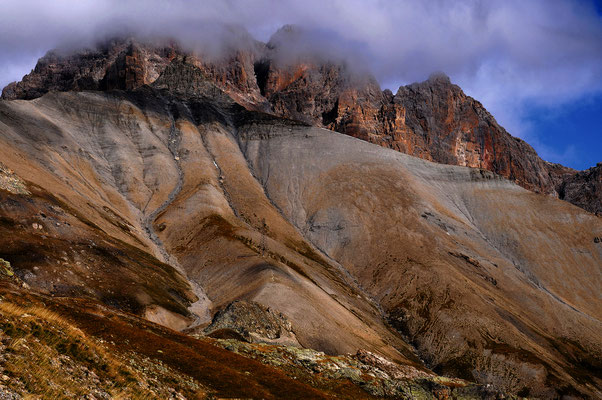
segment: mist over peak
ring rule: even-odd
[[[49,49],[57,48],[70,50],[94,45],[99,38],[130,36],[146,38],[173,38],[185,48],[218,59],[234,50],[256,48],[257,41],[276,45],[280,42],[277,58],[283,62],[300,58],[308,58],[332,60],[360,73],[370,71],[382,86],[395,92],[400,85],[425,80],[434,71],[444,71],[470,95],[480,100],[510,132],[529,141],[555,161],[574,162],[551,148],[545,136],[531,125],[527,110],[537,107],[563,109],[564,105],[602,94],[602,21],[594,1],[550,0],[490,2],[463,0],[454,2],[409,0],[368,2],[359,0],[341,1],[337,0],[297,2],[288,0],[224,1],[127,1],[105,0],[88,2],[25,0],[8,0],[3,3],[3,22],[0,26],[0,87],[22,78]]]
[[[362,42],[348,39],[334,31],[326,29],[311,29],[305,26],[288,24],[283,26],[274,33],[269,39],[267,46],[271,53],[271,58],[276,62],[284,65],[307,61],[312,61],[318,63],[334,63],[343,65],[349,70],[359,74],[367,74],[372,72],[370,65],[369,49]]]
[[[133,36],[144,38],[174,38],[188,49],[218,57],[229,50],[252,47],[256,40],[275,44],[286,42],[287,46],[280,46],[281,57],[306,56],[330,57],[370,69],[383,86],[396,90],[400,84],[424,80],[434,71],[444,71],[477,97],[493,90],[498,97],[507,98],[509,93],[499,92],[505,87],[514,90],[513,98],[532,98],[546,102],[556,102],[568,97],[601,90],[602,42],[602,24],[593,3],[564,0],[498,3],[464,0],[452,4],[439,1],[362,2],[314,1],[300,3],[289,1],[260,0],[250,3],[239,0],[192,2],[129,1],[125,3],[112,0],[75,3],[63,1],[49,3],[37,0],[9,1],[3,3],[4,22],[0,28],[0,70],[4,85],[28,72],[24,67],[53,47],[71,49],[93,45],[99,38]]]

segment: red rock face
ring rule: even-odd
[[[338,99],[349,86],[341,66],[330,64],[317,65],[311,62],[303,62],[292,65],[285,65],[281,66],[264,59],[258,68],[264,74],[260,80],[260,90],[271,106],[272,112],[285,117],[323,126],[328,114],[336,106]]]
[[[602,212],[602,190],[595,173],[580,173],[570,168],[542,160],[531,146],[522,140],[510,135],[478,101],[464,94],[460,87],[451,83],[448,77],[436,74],[424,82],[401,87],[394,96],[389,90],[382,91],[372,78],[352,79],[341,66],[304,63],[287,68],[278,68],[268,64],[264,69],[262,92],[271,104],[273,113],[325,127],[385,147],[418,157],[440,163],[486,169],[503,176],[532,191],[558,196],[591,212]]]
[[[452,84],[446,76],[433,76],[427,81],[417,84],[401,87],[395,96],[384,96],[384,101],[380,104],[372,102],[361,102],[343,110],[344,114],[335,121],[334,129],[411,155],[441,163],[487,169],[506,177],[526,188],[534,191],[555,194],[555,187],[546,163],[538,157],[535,151],[525,142],[508,134],[483,107],[479,102],[465,95],[459,87]]]
[[[247,51],[237,51],[220,60],[205,60],[199,56],[188,56],[192,61],[204,74],[208,78],[240,104],[248,108],[267,111],[269,107],[265,98],[263,97],[257,84],[254,64],[263,48],[258,43],[255,48],[250,49]]]
[[[94,49],[67,56],[50,53],[40,60],[33,71],[20,82],[8,85],[2,92],[2,99],[34,99],[49,91],[133,89],[154,83],[175,57],[199,68],[203,76],[215,84],[237,102],[247,108],[264,111],[334,130],[385,147],[435,162],[487,169],[503,176],[532,191],[558,196],[592,212],[601,211],[602,192],[594,174],[579,173],[569,168],[546,162],[525,142],[508,134],[478,101],[466,95],[444,75],[436,75],[423,82],[401,87],[395,95],[389,90],[382,91],[373,77],[352,75],[345,65],[325,62],[309,58],[286,63],[280,60],[277,46],[271,42],[267,45],[257,42],[245,51],[238,50],[219,60],[211,60],[185,52],[174,43],[161,44],[143,43],[130,39],[111,41]]]
[[[100,84],[103,89],[111,90],[115,89],[132,90],[146,83],[145,76],[145,65],[141,51],[137,46],[131,43],[126,50],[120,53],[114,62],[108,69]]]

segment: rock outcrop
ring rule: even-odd
[[[580,171],[565,177],[559,186],[559,196],[560,198],[598,215],[602,215],[602,163],[598,163],[596,166],[584,171]]]
[[[164,45],[145,46],[134,40],[115,39],[100,43],[96,46],[76,53],[63,54],[59,51],[51,51],[39,60],[34,69],[19,82],[9,84],[2,92],[2,99],[34,99],[50,91],[108,90],[116,89],[132,90],[142,85],[153,82],[175,54],[176,45]]]
[[[204,58],[184,50],[174,41],[154,41],[117,38],[97,43],[97,45],[79,52],[64,54],[58,51],[52,51],[40,59],[34,69],[20,81],[9,84],[2,92],[2,99],[34,99],[50,91],[115,90],[131,90],[154,83],[170,63],[177,58],[197,67],[203,74],[242,104],[254,107],[267,107],[256,83],[253,63],[261,49],[259,42],[247,51],[240,50],[227,54],[220,58]]]
[[[204,329],[205,334],[216,337],[221,337],[228,334],[228,331],[234,331],[244,340],[250,342],[300,346],[295,336],[292,325],[286,316],[279,312],[276,312],[256,302],[250,302],[239,300],[230,304],[224,309],[216,313],[210,325]]]
[[[466,95],[444,75],[433,75],[427,81],[402,87],[398,91],[379,111],[381,125],[364,127],[362,119],[348,128],[344,123],[337,126],[338,130],[357,136],[364,137],[371,142],[422,158],[441,163],[486,169],[503,176],[530,190],[553,194],[555,189],[547,171],[546,164],[527,143],[508,134],[483,107],[479,102]],[[354,115],[348,119],[354,120]]]

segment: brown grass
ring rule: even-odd
[[[11,338],[23,338],[28,345],[36,340],[31,327],[18,322],[23,314],[31,314],[31,320],[44,327],[42,344],[47,348],[36,348],[37,358],[30,363],[15,364],[15,376],[23,377],[29,369],[38,377],[28,377],[32,391],[44,398],[55,398],[52,387],[46,387],[42,381],[55,382],[56,386],[73,392],[77,385],[61,380],[66,374],[49,367],[50,360],[59,356],[61,350],[81,364],[85,365],[103,379],[115,383],[111,388],[111,395],[115,397],[123,392],[126,398],[158,398],[150,393],[145,393],[135,384],[147,377],[123,362],[131,358],[144,359],[173,371],[181,381],[192,380],[205,390],[198,394],[182,392],[189,398],[204,398],[208,392],[222,398],[307,399],[325,399],[335,397],[288,377],[281,371],[215,346],[211,339],[198,340],[146,321],[129,314],[118,314],[92,300],[40,297],[30,292],[10,293],[0,285],[0,294],[6,299],[1,301],[0,316],[15,320]],[[352,388],[356,395],[336,398],[363,398],[361,388]],[[59,349],[60,339],[66,339],[67,343]],[[88,360],[97,354],[97,362]],[[168,380],[163,386],[174,387]],[[32,303],[27,306],[17,306],[17,302],[23,304]],[[97,363],[107,364],[102,369]],[[6,327],[0,327],[6,333]],[[52,338],[58,336],[59,340]]]
[[[51,399],[83,396],[90,392],[90,387],[77,378],[77,368],[82,367],[82,371],[88,371],[97,375],[105,391],[115,398],[142,399],[157,398],[156,394],[137,384],[149,379],[111,353],[106,347],[70,323],[63,317],[45,307],[38,305],[23,307],[8,301],[0,301],[0,315],[3,321],[0,325],[6,346],[7,360],[4,373],[8,375],[13,383],[21,382],[21,389],[26,390],[25,397]],[[65,365],[76,372],[65,370]]]

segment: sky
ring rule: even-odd
[[[512,135],[523,138],[535,148],[543,159],[583,170],[602,161],[602,0],[303,0],[171,0],[0,0],[0,87],[20,78],[33,68],[37,59],[51,48],[73,49],[91,44],[100,37],[126,31],[139,34],[175,37],[195,50],[217,53],[225,46],[244,45],[249,39],[244,32],[264,42],[284,24],[302,26],[304,34],[290,49],[294,52],[305,51],[343,60],[352,67],[371,71],[383,87],[395,91],[401,85],[424,80],[433,72],[444,72],[469,95],[479,100]],[[224,26],[240,26],[242,29],[224,29]]]

